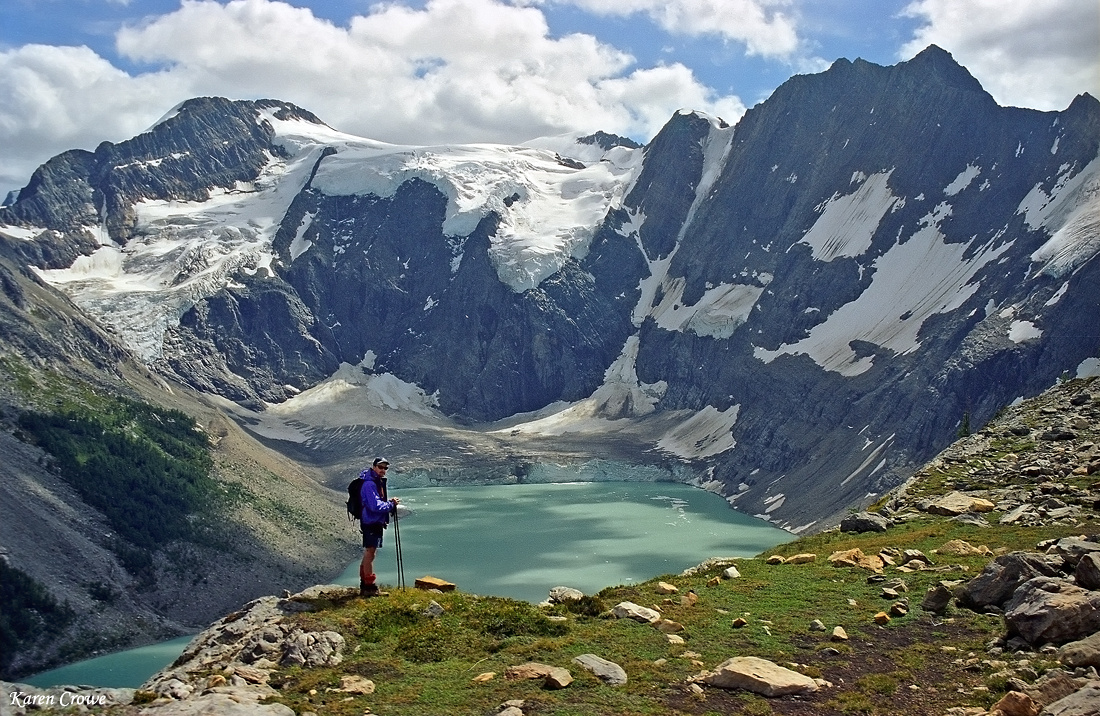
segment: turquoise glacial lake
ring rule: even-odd
[[[409,587],[417,576],[431,575],[455,583],[461,591],[539,602],[547,598],[549,589],[562,584],[592,594],[607,586],[645,581],[660,574],[676,573],[714,556],[752,556],[794,538],[791,534],[758,519],[732,511],[722,497],[679,483],[634,483],[602,482],[446,488],[417,488],[402,490],[392,483],[389,491],[414,512],[388,528],[374,566],[381,584],[398,584],[396,546],[399,529],[406,582]],[[352,562],[335,583],[357,585],[359,561]]]
[[[599,482],[401,489],[399,480],[391,480],[390,492],[413,512],[388,529],[374,566],[382,585],[398,584],[397,553],[398,530],[407,587],[418,577],[430,575],[455,583],[461,591],[540,602],[554,586],[570,586],[590,594],[608,586],[646,581],[658,575],[678,573],[711,557],[753,556],[794,538],[791,534],[758,519],[733,511],[722,497],[676,482]],[[41,687],[70,683],[108,687],[135,687],[175,659],[190,639],[186,638],[89,659],[22,680]],[[347,585],[358,584],[358,559],[332,582]],[[349,541],[359,538],[349,523]]]

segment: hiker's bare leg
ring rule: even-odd
[[[372,547],[364,548],[363,557],[361,563],[359,572],[361,582],[365,584],[372,584],[375,580],[375,575],[373,571],[373,563],[377,548]]]

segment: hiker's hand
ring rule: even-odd
[[[394,506],[401,503],[400,502],[399,498],[391,498],[391,504],[392,502]]]

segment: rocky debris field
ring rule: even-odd
[[[1100,508],[1100,477],[1094,477],[1100,469],[1100,384],[1092,379],[1062,384],[1036,398],[1007,409],[990,424],[973,435],[962,438],[919,471],[903,487],[893,492],[878,514],[896,522],[931,514],[967,520],[980,525],[988,524],[984,514],[997,513],[997,525],[1063,525],[1071,527]]]

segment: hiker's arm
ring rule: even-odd
[[[379,514],[389,513],[393,511],[398,500],[394,498],[390,500],[383,500],[379,494],[376,486],[373,482],[368,480],[364,483],[363,498],[363,502],[367,510],[372,513]]]

